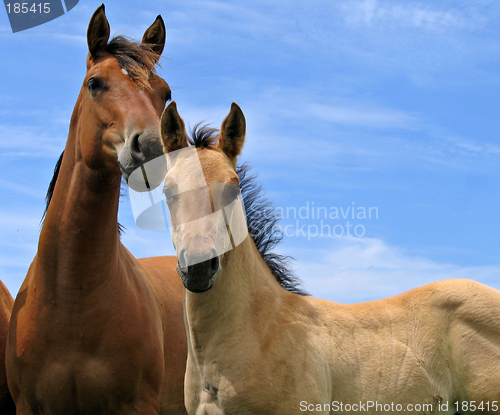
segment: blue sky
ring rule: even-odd
[[[282,223],[289,231],[278,251],[295,257],[294,266],[306,289],[318,297],[341,302],[353,302],[389,296],[432,281],[447,278],[471,278],[500,289],[500,97],[500,3],[492,1],[397,1],[393,0],[299,1],[139,1],[106,1],[105,6],[112,33],[139,39],[158,13],[166,20],[167,43],[160,73],[169,82],[181,116],[190,126],[204,119],[219,127],[233,100],[239,104],[247,117],[247,139],[241,160],[250,163],[271,201],[286,213]],[[0,277],[15,295],[35,254],[45,194],[56,161],[65,144],[70,116],[85,73],[86,31],[90,17],[101,2],[82,0],[72,11],[50,23],[12,35],[6,13],[0,12],[0,48],[2,58],[0,92],[0,152],[4,174],[0,180],[2,199],[0,206]],[[121,240],[137,256],[174,254],[168,232],[140,230],[134,225],[128,197],[122,198],[119,217],[128,230]],[[348,214],[321,220],[312,217],[312,206]],[[361,208],[376,208],[377,217],[351,219],[353,206],[357,215]],[[313,235],[320,227],[345,233],[341,236]],[[359,236],[345,236],[347,226],[357,227]]]

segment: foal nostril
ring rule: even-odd
[[[208,290],[213,287],[215,281],[221,270],[220,261],[214,249],[212,253],[213,256],[209,255],[205,250],[204,255],[191,256],[190,253],[183,249],[180,249],[178,257],[179,264],[178,267],[178,272],[182,279],[185,287],[192,292],[203,292]]]
[[[215,257],[211,259],[210,268],[210,272],[211,276],[215,275],[218,272],[219,268],[219,259],[217,255],[216,257]]]
[[[178,256],[178,262],[181,268],[187,268],[188,264],[187,265],[186,251],[183,247],[179,253]]]

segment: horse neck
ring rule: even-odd
[[[120,171],[91,170],[82,160],[79,145],[77,104],[71,120],[70,130],[61,166],[52,197],[40,235],[37,257],[38,272],[49,288],[55,285],[59,287],[65,286],[71,289],[76,287],[83,288],[99,282],[105,276],[110,274],[110,269],[115,266],[120,243],[118,231],[117,217],[120,189]]]
[[[219,337],[236,336],[241,336],[241,327],[248,327],[254,325],[265,331],[265,327],[280,308],[286,291],[282,289],[260,255],[251,236],[247,236],[246,240],[227,254],[227,262],[223,265],[221,273],[217,279],[213,288],[207,292],[199,294],[185,290],[185,317],[192,343],[195,348],[202,346]]]

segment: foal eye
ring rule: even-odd
[[[103,89],[103,81],[97,78],[90,78],[88,82],[88,88],[91,93],[94,93],[98,91]]]
[[[173,193],[173,192],[172,188],[168,187],[166,187],[163,189],[163,193],[166,198],[173,198],[176,196]]]
[[[226,189],[225,190],[224,195],[227,201],[231,202],[235,200],[239,195],[240,191],[239,187],[235,185],[229,184],[230,185],[226,185]]]

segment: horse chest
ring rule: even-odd
[[[32,413],[66,415],[117,413],[118,409],[125,407],[136,400],[139,390],[138,385],[146,373],[157,378],[161,365],[151,366],[149,360],[135,359],[137,351],[146,356],[150,356],[155,361],[162,361],[158,355],[160,348],[145,348],[140,346],[145,340],[152,340],[145,334],[141,339],[131,335],[125,342],[116,342],[116,336],[98,335],[90,326],[89,330],[78,332],[70,329],[41,332],[37,332],[35,337],[36,341],[30,342],[23,338],[19,339],[18,345],[19,383],[25,397],[27,406],[31,408]]]
[[[28,403],[34,413],[60,414],[73,413],[71,414],[112,413],[123,406],[123,402],[129,400],[134,394],[135,382],[127,377],[125,373],[121,373],[119,368],[113,366],[102,360],[81,358],[76,361],[56,361],[46,362],[36,378],[32,379],[34,383],[29,394]]]

